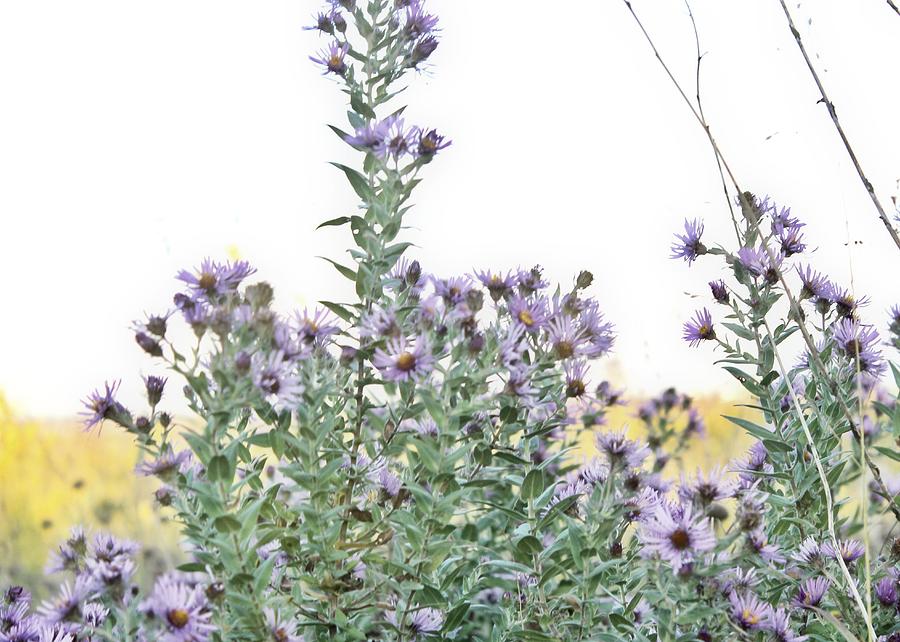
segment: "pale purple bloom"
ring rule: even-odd
[[[520,293],[527,296],[547,287],[550,283],[544,279],[542,273],[542,269],[539,265],[529,270],[519,269],[517,275],[518,284]]]
[[[691,407],[688,412],[688,420],[684,430],[684,435],[696,435],[702,437],[706,435],[706,426],[705,421],[696,408]]]
[[[579,315],[579,321],[582,335],[588,340],[589,344],[580,349],[582,354],[590,358],[598,358],[611,350],[615,339],[613,324],[606,321],[596,301],[591,300],[584,303]]]
[[[818,606],[825,595],[830,586],[830,582],[827,578],[821,577],[813,577],[802,582],[795,597],[792,601],[792,604],[801,608],[806,608]]]
[[[830,301],[833,295],[833,287],[830,281],[822,274],[815,271],[808,265],[803,269],[799,264],[796,269],[801,281],[801,287],[800,298],[825,299]]]
[[[865,549],[863,545],[859,540],[853,539],[845,539],[839,541],[837,551],[831,540],[826,540],[821,546],[821,550],[823,555],[837,559],[838,554],[846,564],[850,564],[864,555]]]
[[[612,468],[621,467],[639,468],[650,453],[649,448],[644,444],[627,439],[625,429],[615,432],[600,432],[595,435],[595,444],[599,452],[605,454]]]
[[[566,389],[566,396],[570,398],[579,399],[585,397],[587,386],[586,379],[588,368],[587,363],[583,361],[567,361],[564,366]]]
[[[690,346],[695,347],[705,340],[715,340],[716,336],[710,312],[704,308],[696,312],[693,319],[683,325],[683,339],[688,342]]]
[[[769,542],[764,532],[760,529],[748,533],[747,538],[747,542],[751,549],[755,551],[764,561],[776,564],[783,564],[786,560],[785,556],[781,553],[778,546]]]
[[[770,211],[772,218],[772,231],[776,234],[781,234],[785,229],[792,228],[798,229],[806,225],[802,222],[797,218],[791,216],[791,209],[788,207],[782,207],[779,211],[775,203],[769,204],[769,199],[767,196],[763,202],[766,210]]]
[[[721,280],[708,282],[712,295],[716,302],[724,305],[728,305],[730,301],[728,291],[725,282]]]
[[[301,313],[296,313],[296,318],[298,326],[298,337],[301,342],[306,343],[310,343],[321,346],[327,344],[332,336],[340,333],[341,329],[336,320],[327,310],[321,308],[314,311],[312,314],[306,309]]]
[[[759,583],[760,579],[756,574],[756,569],[744,569],[740,567],[736,567],[728,570],[724,573],[722,581],[721,590],[723,594],[728,595],[734,592],[743,593],[754,587]]]
[[[387,121],[374,121],[356,129],[354,135],[350,136],[346,136],[344,140],[352,146],[374,152],[383,142],[387,135],[388,125]]]
[[[625,513],[625,518],[631,521],[645,521],[652,517],[657,508],[661,503],[659,493],[656,489],[645,485],[638,494],[630,496],[623,502],[623,506]]]
[[[95,629],[101,627],[106,620],[110,611],[101,604],[96,602],[92,602],[85,605],[82,612],[82,621],[88,626]]]
[[[702,221],[696,219],[692,221],[686,219],[684,223],[685,234],[680,234],[676,233],[675,235],[678,240],[671,246],[672,254],[670,258],[676,259],[683,258],[690,265],[697,257],[706,253],[707,249],[700,240],[704,230],[704,226]]]
[[[243,279],[253,274],[256,270],[245,261],[237,261],[229,263],[220,264],[206,257],[201,263],[200,267],[194,274],[184,269],[175,277],[190,286],[196,301],[205,301],[216,295],[221,295],[235,291]]]
[[[705,506],[713,502],[733,497],[736,489],[735,481],[724,478],[724,471],[719,467],[713,468],[707,476],[698,466],[695,479],[689,479],[682,472],[681,485],[678,490],[679,498],[684,502],[695,501],[701,506]]]
[[[77,575],[73,585],[67,581],[62,584],[58,594],[55,598],[46,601],[39,607],[38,612],[46,623],[53,624],[66,620],[80,613],[81,605],[98,591],[97,581],[91,575]]]
[[[578,479],[572,482],[559,484],[555,489],[553,494],[544,511],[545,514],[563,501],[571,497],[580,497],[584,495],[589,495],[594,488],[580,479]],[[570,512],[577,512],[579,508],[577,499],[574,504],[567,509]]]
[[[734,592],[729,597],[732,606],[731,615],[734,621],[742,628],[746,630],[755,630],[762,627],[767,617],[768,611],[770,607],[759,600],[755,594],[748,592],[741,594]]]
[[[488,291],[492,299],[496,302],[512,291],[518,281],[511,272],[492,272],[488,270],[483,270],[474,272],[476,277]]]
[[[581,466],[577,473],[581,480],[592,486],[596,486],[605,482],[609,474],[609,466],[600,459],[595,457]]]
[[[756,276],[762,276],[766,275],[768,281],[768,274],[770,267],[769,257],[765,249],[759,248],[743,247],[738,252],[737,258],[740,263],[747,271]],[[776,259],[779,264],[780,260]]]
[[[731,470],[738,473],[741,480],[745,487],[753,483],[759,477],[754,473],[767,472],[773,472],[774,468],[768,461],[768,451],[763,442],[757,441],[750,448],[747,454],[744,458],[733,460],[730,466]]]
[[[383,131],[383,137],[375,147],[374,152],[382,158],[392,157],[397,160],[413,151],[416,142],[415,138],[416,134],[415,129],[407,129],[404,123],[404,119],[395,114],[387,117],[382,123]]]
[[[381,371],[382,376],[391,381],[419,381],[428,375],[434,367],[435,360],[431,353],[431,346],[427,338],[423,335],[411,340],[404,337],[393,338],[388,341],[384,349],[377,348],[371,362]]]
[[[822,550],[820,546],[813,537],[809,536],[799,546],[798,552],[793,555],[793,559],[808,565],[813,565],[819,563],[822,559]]]
[[[846,317],[841,319],[836,323],[833,337],[841,351],[852,361],[851,366],[876,377],[880,375],[886,367],[881,354],[876,348],[879,341],[879,334],[873,326],[862,324],[852,318]]]
[[[207,601],[202,586],[198,585],[193,587],[163,575],[155,584],[151,595],[146,604],[146,609],[151,612],[165,628],[164,642],[207,642],[215,628],[210,622],[212,614],[208,608]]]
[[[833,292],[832,299],[835,305],[838,315],[845,318],[851,318],[855,316],[859,307],[869,304],[869,298],[865,296],[858,300],[849,290],[839,288],[835,286]]]
[[[84,421],[85,430],[88,430],[99,424],[105,419],[112,418],[126,414],[127,410],[114,398],[121,381],[116,381],[111,384],[108,382],[104,384],[104,391],[96,390],[91,393],[87,398],[83,400],[83,405],[87,408],[87,412],[79,413],[86,418]]]
[[[285,359],[284,354],[280,349],[267,354],[258,353],[253,356],[252,374],[253,382],[266,399],[280,408],[295,408],[301,403],[304,387],[295,373],[293,364]]]
[[[183,466],[191,457],[191,452],[188,450],[175,451],[170,444],[166,444],[159,455],[156,459],[140,463],[135,469],[137,473],[146,476],[156,475],[162,478],[169,478],[175,471],[180,471]]]
[[[428,34],[434,31],[439,19],[436,16],[426,13],[424,9],[424,2],[421,0],[410,0],[406,10],[406,23],[404,27],[404,32],[407,37],[414,39]]]
[[[399,329],[396,313],[392,307],[382,307],[378,305],[373,305],[371,309],[362,318],[359,331],[361,337],[380,337],[395,336]]]
[[[699,554],[714,549],[716,542],[708,518],[694,519],[692,505],[673,506],[667,502],[658,505],[650,516],[642,523],[638,536],[643,545],[646,554],[655,554],[672,565],[676,573],[686,564],[691,564]]]
[[[542,298],[538,298],[530,300],[520,296],[515,296],[510,299],[508,306],[510,315],[514,324],[523,325],[528,332],[536,332],[546,325],[549,317],[549,313],[546,300]]]
[[[385,616],[387,621],[397,629],[402,630],[406,625],[417,637],[423,634],[429,634],[439,632],[443,626],[445,616],[438,610],[433,608],[414,605],[409,608],[405,615],[408,619],[408,623],[398,621],[398,615],[396,607],[386,611]]]
[[[881,604],[888,607],[897,605],[898,598],[897,581],[894,577],[889,576],[878,581],[875,586],[875,595]]]
[[[455,306],[465,302],[467,295],[473,288],[473,282],[466,276],[458,276],[446,279],[432,278],[435,293],[443,299],[448,306]]]
[[[803,239],[803,235],[800,227],[794,226],[782,228],[778,235],[782,254],[786,257],[801,253],[806,249],[806,245]]]
[[[809,639],[807,635],[799,635],[792,630],[790,624],[790,616],[789,612],[781,608],[776,609],[770,608],[763,626],[771,635],[774,641],[779,642],[804,642]]]
[[[435,129],[426,130],[416,127],[413,131],[413,136],[414,142],[413,153],[418,157],[427,159],[432,157],[439,151],[446,148],[451,145],[451,141],[445,140],[445,136],[439,135]]]
[[[294,619],[288,619],[283,617],[281,613],[271,608],[267,607],[264,611],[267,626],[274,642],[304,642],[304,635],[297,635],[298,622]]]
[[[349,50],[349,44],[335,41],[330,44],[328,48],[320,51],[317,57],[310,56],[310,60],[325,67],[325,73],[333,73],[342,77],[346,72],[348,67],[345,61],[345,57]]]

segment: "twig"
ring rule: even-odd
[[[895,4],[893,0],[886,0],[890,8],[892,8],[900,17],[900,8]]]
[[[891,223],[881,203],[876,194],[873,186],[866,176],[842,127],[837,116],[835,106],[828,96],[819,76],[811,62],[798,30],[795,26],[785,0],[779,0],[796,43],[818,88],[821,98],[820,102],[824,103],[839,135],[854,166],[877,211],[881,220],[898,249],[900,249],[900,238]],[[897,11],[897,7],[892,1],[887,1]]]
[[[696,98],[700,119],[704,129],[708,129],[708,126],[702,105],[700,87],[700,76],[702,57],[698,28],[688,0],[684,0],[692,26],[695,40],[697,60],[696,67],[695,83],[696,91]],[[718,155],[713,149],[721,181],[723,190],[729,210],[737,240],[739,245],[743,245],[735,214],[721,162]]]

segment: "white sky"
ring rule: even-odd
[[[140,393],[139,373],[153,372],[132,339],[130,320],[169,306],[176,272],[208,255],[223,258],[235,246],[272,283],[283,306],[349,295],[349,287],[316,254],[338,258],[350,240],[342,229],[313,230],[318,222],[350,212],[355,199],[339,173],[326,161],[357,159],[325,126],[326,121],[346,128],[341,94],[306,58],[326,40],[300,29],[319,7],[315,2],[208,0],[33,0],[0,3],[0,268],[5,280],[0,319],[0,388],[23,415],[64,416],[79,410],[79,399],[106,379],[123,377],[126,401]],[[633,395],[674,384],[688,391],[734,390],[728,376],[712,365],[710,349],[691,349],[680,340],[681,323],[707,299],[705,283],[719,273],[710,260],[688,266],[668,259],[671,237],[685,216],[706,218],[708,240],[728,241],[730,223],[710,150],[695,122],[663,74],[621,2],[540,3],[521,0],[430,0],[444,30],[431,73],[416,79],[406,96],[412,121],[437,127],[455,141],[426,171],[409,223],[425,269],[446,275],[483,267],[543,264],[551,277],[567,282],[582,267],[595,272],[593,291],[620,332],[612,368]],[[693,5],[702,39],[704,110],[743,186],[773,196],[807,222],[814,264],[848,285],[851,257],[857,290],[873,296],[868,319],[883,326],[886,309],[900,298],[900,253],[893,249],[840,144],[786,26],[777,0],[697,0]],[[886,205],[900,181],[900,19],[880,0],[821,0],[794,5],[797,21],[866,170]],[[694,41],[681,0],[635,0],[634,5],[674,69],[693,94]]]

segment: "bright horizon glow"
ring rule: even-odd
[[[102,0],[38,0],[0,5],[0,211],[4,241],[0,262],[6,283],[0,326],[0,387],[18,413],[42,417],[69,417],[80,410],[79,400],[105,380],[123,378],[123,401],[140,399],[140,374],[159,373],[134,344],[130,321],[170,307],[176,272],[208,256],[223,259],[236,249],[273,285],[282,310],[351,295],[349,287],[318,255],[339,259],[350,240],[345,229],[314,230],[318,222],[352,212],[356,198],[329,160],[358,163],[362,158],[337,140],[324,124],[345,126],[343,95],[306,57],[328,41],[302,29],[320,5],[314,2],[163,1],[150,4]],[[701,259],[692,266],[668,259],[670,242],[686,217],[706,220],[705,241],[731,242],[731,223],[710,147],[620,2],[589,3],[552,13],[542,3],[429,0],[444,32],[430,72],[411,78],[411,89],[402,95],[409,119],[448,134],[454,144],[423,172],[407,236],[426,270],[441,275],[541,263],[551,279],[566,286],[582,268],[595,273],[593,293],[619,333],[616,348],[603,373],[634,397],[674,385],[690,394],[735,394],[741,389],[712,362],[719,354],[683,343],[680,325],[705,304],[718,316],[705,284],[719,275],[718,264]],[[900,301],[900,259],[845,154],[776,2],[749,3],[700,0],[691,4],[701,33],[703,110],[744,189],[770,195],[808,223],[809,262],[849,288],[872,297],[863,318],[884,331],[888,307]],[[900,19],[878,0],[828,1],[791,8],[857,153],[885,206],[900,190],[900,89],[892,61],[900,60]],[[684,4],[633,2],[686,91],[694,93],[694,37]]]

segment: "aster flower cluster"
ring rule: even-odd
[[[724,353],[725,367],[751,395],[754,413],[727,418],[754,438],[746,454],[724,467],[671,471],[691,442],[705,434],[705,419],[692,399],[674,388],[635,404],[636,427],[610,424],[624,393],[598,375],[596,364],[613,350],[617,332],[602,310],[603,283],[584,270],[568,285],[552,287],[542,268],[476,269],[468,274],[440,275],[405,254],[412,244],[397,238],[409,226],[410,200],[424,166],[450,144],[433,129],[407,125],[396,82],[411,69],[421,69],[437,46],[438,21],[420,0],[332,0],[309,27],[328,38],[313,60],[348,95],[350,132],[331,128],[361,155],[358,167],[335,164],[360,200],[357,211],[325,221],[320,227],[350,229],[350,258],[329,262],[351,285],[356,298],[284,314],[272,289],[248,262],[206,260],[175,275],[180,287],[169,308],[135,323],[135,341],[161,373],[143,377],[146,409],[127,408],[120,401],[121,382],[108,383],[85,399],[85,427],[110,422],[131,433],[143,453],[135,472],[158,479],[157,508],[183,528],[187,563],[140,588],[134,584],[136,545],[75,530],[52,559],[47,571],[72,575],[55,596],[32,612],[28,592],[14,586],[0,601],[0,640],[160,640],[174,642],[306,642],[330,640],[713,639],[838,640],[851,635],[897,635],[899,546],[860,538],[861,523],[830,499],[866,472],[855,450],[897,433],[897,396],[882,382],[887,366],[878,332],[860,319],[861,300],[795,260],[807,251],[806,228],[788,209],[744,194],[745,222],[732,251],[708,241],[702,220],[686,221],[670,252],[685,262],[724,260],[728,276],[708,284],[716,313],[702,307],[684,327],[683,338],[692,346],[711,344]],[[788,373],[777,371],[775,353],[810,318],[817,345]],[[872,474],[870,518],[874,524],[896,501],[889,477]],[[799,276],[798,305],[775,322],[771,311],[783,309],[784,283]],[[166,410],[178,385],[194,418],[179,422]],[[868,570],[878,607],[872,616],[860,607]],[[841,403],[863,408],[849,423],[839,417]],[[588,460],[574,454],[586,442],[594,446]],[[900,336],[900,319],[892,318],[890,332]]]

